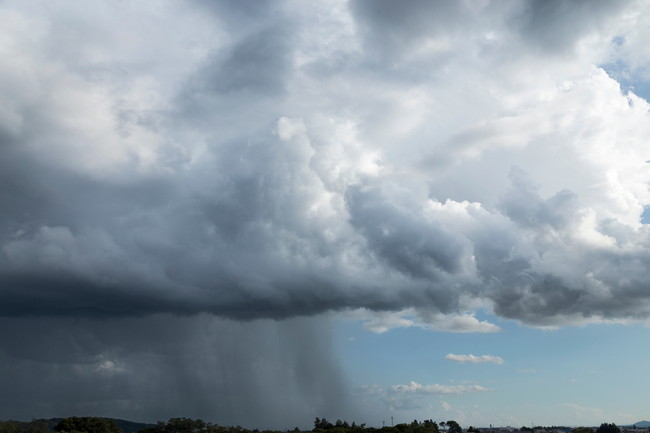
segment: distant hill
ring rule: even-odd
[[[118,426],[122,429],[124,433],[137,433],[141,429],[155,426],[155,424],[139,423],[126,420],[110,418],[103,418],[105,419],[112,420],[116,422]],[[55,427],[63,418],[53,418],[49,419],[42,419],[34,420],[34,422],[42,422],[47,424],[49,431],[53,432]]]
[[[126,420],[118,419],[114,419],[114,420],[122,430],[126,433],[136,433],[140,430],[144,428],[150,427],[154,427],[156,424],[139,423]]]
[[[649,428],[650,426],[650,421],[641,421],[634,424],[634,426],[638,428]]]

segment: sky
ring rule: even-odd
[[[180,416],[251,428],[310,428],[315,417],[363,422],[370,426],[427,419],[482,426],[630,424],[650,417],[647,406],[650,308],[650,145],[650,1],[572,0],[406,0],[241,0],[79,1],[0,0],[0,390],[0,420],[99,415],[149,423]]]

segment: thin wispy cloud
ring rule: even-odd
[[[424,312],[412,308],[406,310],[395,312],[375,312],[365,309],[360,309],[350,312],[345,313],[343,317],[351,317],[364,321],[363,327],[372,332],[381,334],[392,329],[416,327],[433,331],[439,331],[457,333],[493,333],[502,331],[500,327],[485,320],[479,320],[472,314],[447,314]]]
[[[451,361],[461,363],[470,363],[474,364],[483,363],[489,363],[502,364],[505,362],[501,357],[489,355],[482,355],[478,356],[470,354],[466,355],[454,354],[450,353],[445,356],[445,359]]]
[[[425,385],[412,381],[406,385],[395,385],[390,387],[390,391],[398,393],[408,393],[428,395],[441,394],[441,395],[452,394],[459,394],[492,391],[492,389],[484,387],[480,385],[473,384],[459,385],[445,385],[435,384]]]
[[[373,404],[390,411],[411,410],[431,410],[431,398],[445,396],[449,398],[493,391],[493,389],[476,384],[451,385],[433,384],[423,384],[413,381],[406,384],[393,385],[388,387],[384,387],[377,385],[363,386],[358,391],[363,401],[371,401]],[[441,401],[441,405],[444,411],[448,412],[453,410],[452,405],[445,401]]]

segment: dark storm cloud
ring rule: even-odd
[[[218,53],[208,66],[198,74],[194,83],[196,87],[189,90],[197,97],[205,97],[211,94],[221,95],[237,92],[251,92],[257,97],[267,94],[276,94],[282,91],[289,72],[289,40],[291,31],[288,21],[273,27],[262,29],[244,37],[242,41],[238,41],[225,53]]]
[[[467,23],[469,9],[465,1],[446,1],[430,2],[422,0],[411,1],[400,4],[386,0],[375,1],[367,0],[351,0],[350,7],[358,24],[371,33],[367,36],[374,40],[377,45],[389,50],[391,53],[428,36],[443,34],[450,31],[460,31]]]
[[[509,259],[493,266],[484,266],[503,279],[499,279],[493,296],[496,314],[525,321],[533,324],[553,326],[561,316],[575,320],[604,318],[609,319],[623,318],[639,319],[647,315],[642,287],[646,285],[637,279],[640,269],[650,264],[650,257],[645,250],[633,254],[623,251],[607,251],[604,247],[578,250],[571,246],[571,232],[576,230],[584,216],[579,204],[579,198],[569,191],[562,191],[546,199],[540,197],[537,187],[518,169],[514,169],[511,174],[513,185],[509,193],[504,196],[501,206],[504,212],[514,223],[524,228],[533,241],[535,255],[515,260]],[[543,261],[545,257],[557,254],[558,244],[551,239],[555,237],[564,244],[561,248],[568,250],[548,262],[564,261],[564,263],[553,263],[552,272],[544,272],[534,264]],[[619,233],[615,237],[622,240],[626,237]],[[622,275],[634,276],[622,281]]]
[[[570,219],[578,209],[578,197],[570,191],[564,190],[547,199],[540,197],[537,187],[521,169],[515,167],[511,170],[510,177],[514,187],[505,195],[501,203],[502,210],[512,222],[530,229],[549,226],[555,229],[561,229],[566,226]]]
[[[604,26],[610,16],[625,8],[630,2],[626,0],[608,1],[593,1],[581,0],[577,1],[563,0],[533,0],[526,2],[523,11],[515,16],[513,23],[521,28],[522,33],[532,46],[536,46],[545,51],[561,53],[571,53],[577,41],[586,33],[595,31]]]
[[[205,0],[196,0],[193,2],[214,14],[215,18],[226,24],[233,25],[233,30],[245,23],[254,23],[262,21],[266,21],[273,16],[274,8],[278,3],[271,0],[219,0],[215,1]]]
[[[603,29],[612,15],[619,13],[631,3],[627,0],[609,1],[532,0],[520,2],[489,2],[441,1],[434,2],[414,1],[398,3],[388,1],[352,0],[349,6],[365,36],[368,47],[386,55],[389,62],[395,61],[411,48],[424,41],[449,38],[453,41],[453,48],[458,51],[471,51],[475,49],[466,45],[466,41],[492,31],[509,31],[512,39],[502,48],[512,50],[541,50],[547,54],[570,54],[583,36]],[[518,39],[523,36],[525,42],[524,47],[517,47]],[[455,52],[456,56],[468,53]]]
[[[438,272],[453,273],[460,271],[463,252],[458,240],[435,223],[428,223],[417,218],[418,210],[401,209],[383,197],[376,191],[363,191],[351,187],[347,199],[352,224],[367,238],[369,248],[375,250],[378,256],[386,260],[390,266],[414,277],[435,281]]]
[[[613,301],[622,294],[644,301],[642,272],[618,283],[621,274],[613,263],[625,257],[615,244],[638,228],[615,229],[602,216],[590,227],[585,215],[608,206],[581,202],[592,193],[564,187],[543,192],[515,172],[510,191],[492,191],[485,203],[447,200],[448,194],[432,185],[455,167],[498,146],[523,148],[548,131],[580,131],[583,125],[535,130],[549,122],[566,122],[577,110],[552,106],[557,115],[550,121],[526,105],[517,115],[517,98],[528,98],[528,70],[512,69],[521,86],[487,75],[486,95],[467,95],[465,83],[458,85],[452,72],[415,89],[371,59],[375,56],[417,56],[420,81],[428,79],[441,48],[449,59],[463,58],[462,67],[451,61],[446,66],[462,75],[469,69],[479,76],[492,47],[503,52],[520,46],[513,34],[525,32],[527,47],[539,44],[554,51],[598,29],[621,5],[552,2],[477,6],[463,2],[371,2],[356,0],[329,18],[351,34],[345,45],[330,32],[299,21],[284,3],[201,3],[198,9],[217,35],[188,68],[168,83],[161,72],[158,87],[134,80],[142,63],[124,63],[125,73],[94,81],[80,70],[96,61],[92,55],[72,65],[57,55],[30,50],[33,65],[60,65],[33,73],[35,96],[2,118],[0,233],[2,237],[0,273],[0,313],[6,316],[46,316],[121,317],[167,313],[189,315],[204,312],[235,319],[283,318],[362,308],[378,311],[416,310],[423,316],[466,313],[476,302],[506,316],[531,324],[623,317],[632,305]],[[310,69],[333,58],[351,63],[331,79]],[[591,252],[589,241],[573,237],[586,230],[596,241],[614,245]],[[165,104],[148,95],[168,84],[171,89]],[[435,171],[425,172],[420,160],[439,154]],[[490,181],[467,174],[467,184],[489,189]],[[637,262],[644,265],[647,240],[637,241]],[[479,66],[456,49],[472,46]],[[649,309],[640,301],[634,309],[634,317],[645,317]],[[434,41],[430,58],[414,49]],[[508,113],[494,122],[483,113]],[[498,26],[510,20],[516,22],[500,34]],[[577,27],[570,24],[581,16],[590,17]],[[463,135],[462,131],[488,131],[483,134]],[[569,147],[577,133],[561,142]],[[511,54],[526,57],[527,48]],[[562,87],[553,83],[547,95]],[[7,83],[22,83],[15,75]]]

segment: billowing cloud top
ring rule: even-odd
[[[650,134],[647,100],[623,91],[602,65],[615,65],[629,77],[645,77],[650,60],[644,36],[650,16],[646,3],[601,1],[401,2],[361,0],[318,2],[225,1],[184,3],[65,3],[55,9],[42,3],[9,1],[0,3],[0,98],[0,314],[7,316],[139,316],[163,312],[186,314],[205,312],[236,319],[293,317],[336,311],[409,312],[423,323],[439,323],[443,317],[469,318],[478,307],[532,325],[548,326],[603,320],[646,320],[650,312],[650,230],[639,221],[646,205],[650,204],[647,138]]]

